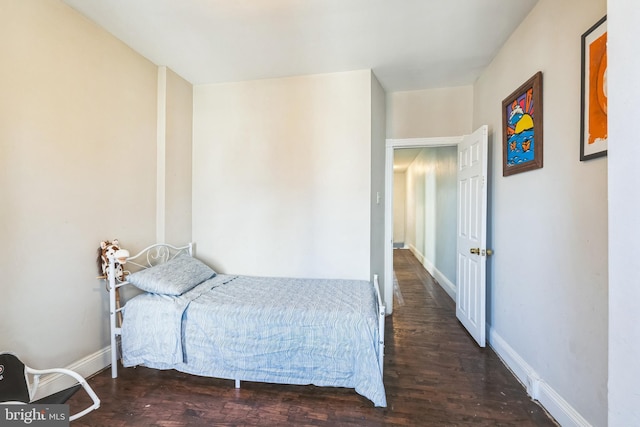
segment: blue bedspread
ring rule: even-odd
[[[123,366],[143,365],[159,369],[175,369],[192,374],[230,379],[290,384],[309,384],[353,388],[378,406],[386,406],[386,398],[378,361],[378,332],[377,301],[371,284],[365,281],[276,278],[218,275],[180,296],[142,294],[129,301],[125,307],[122,331]]]

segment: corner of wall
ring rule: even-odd
[[[554,389],[545,381],[541,377],[492,327],[489,331],[489,343],[496,353],[506,366],[522,384],[531,398],[539,402],[548,413],[562,426],[588,427],[592,425],[581,416],[579,412],[574,408]]]

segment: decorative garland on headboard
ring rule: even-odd
[[[98,272],[102,274],[96,278],[105,280],[107,291],[109,290],[109,256],[113,257],[120,248],[118,238],[111,241],[102,241],[98,250],[97,262]],[[115,278],[120,282],[124,280],[126,274],[121,263],[116,260],[115,273]],[[115,288],[116,304],[116,309],[121,309],[119,289]],[[121,327],[122,324],[122,312],[118,311],[118,315],[117,318]]]
[[[102,241],[98,250],[97,265],[98,271],[101,275],[97,277],[108,281],[109,265],[109,256],[113,256],[120,248],[118,238],[111,241]],[[121,264],[117,263],[116,266],[116,279],[120,281],[124,280],[125,273]]]

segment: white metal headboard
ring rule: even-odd
[[[127,257],[127,263],[142,268],[149,268],[155,265],[162,264],[172,259],[181,254],[187,254],[193,257],[193,243],[188,243],[190,244],[180,247],[178,247],[167,244],[156,244],[149,246],[133,256]]]
[[[124,308],[119,302],[119,288],[130,284],[126,279],[122,281],[117,280],[115,272],[117,260],[114,255],[109,255],[109,278],[108,282],[109,294],[110,318],[111,354],[111,364],[112,378],[117,378],[118,341],[116,337],[121,336],[121,327],[118,326],[116,320]],[[186,254],[193,256],[194,248],[194,244],[190,243],[184,246],[175,246],[163,243],[159,243],[147,247],[135,255],[126,258],[126,264],[133,265],[141,269],[149,268],[166,262],[181,254]]]

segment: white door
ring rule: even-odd
[[[465,136],[458,146],[458,185],[457,270],[456,316],[481,347],[485,347],[486,299],[486,255],[487,193],[487,164],[488,158],[487,126],[483,126],[472,134]]]

